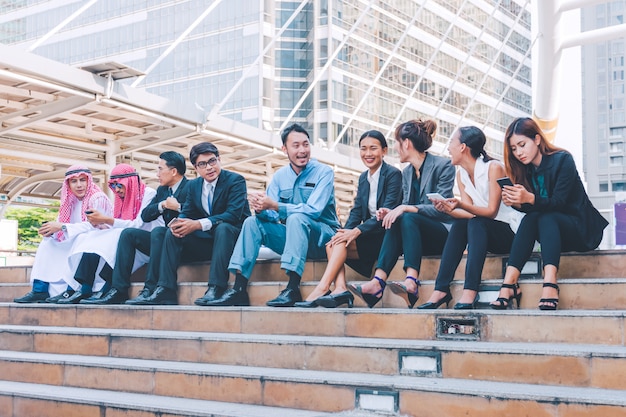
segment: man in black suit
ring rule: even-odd
[[[137,297],[129,302],[148,298],[157,287],[158,262],[167,227],[156,227],[151,232],[136,228],[126,228],[121,234],[118,242],[115,265],[112,278],[112,288],[103,296],[99,299],[84,301],[89,304],[120,304],[127,301],[131,275],[136,266],[135,261],[136,249],[145,255],[150,255],[144,288]],[[147,223],[156,220],[161,215],[166,225],[178,216],[187,197],[187,189],[188,181],[184,176],[186,169],[186,164],[184,156],[176,152],[168,151],[161,154],[157,171],[157,175],[160,185],[154,198],[141,212],[142,220]]]
[[[196,301],[199,306],[222,296],[227,286],[229,274],[227,269],[228,263],[244,220],[251,215],[247,199],[247,189],[244,177],[239,174],[222,169],[218,149],[210,142],[203,142],[194,146],[190,152],[190,159],[200,177],[189,182],[187,199],[177,220],[171,223],[166,233],[160,254],[154,258],[158,263],[158,282],[154,293],[143,301],[134,303],[144,305],[177,304],[177,269],[183,254],[185,261],[194,261],[211,260],[209,279],[209,286],[204,296]]]

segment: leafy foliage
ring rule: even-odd
[[[39,227],[46,221],[55,221],[58,214],[58,208],[22,207],[9,207],[4,217],[8,219],[14,219],[18,221],[18,250],[36,250],[42,238],[38,233]]]

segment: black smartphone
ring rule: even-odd
[[[505,177],[497,179],[497,183],[499,184],[501,188],[505,186],[512,186],[514,185],[510,179],[509,177]]]
[[[91,210],[87,210],[86,209],[85,214],[89,215],[93,213],[93,211]]]

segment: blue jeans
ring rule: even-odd
[[[249,279],[256,261],[261,245],[264,245],[277,253],[281,254],[281,268],[302,275],[307,258],[316,259],[322,259],[326,258],[325,245],[335,233],[335,229],[326,224],[312,219],[305,214],[291,214],[286,220],[286,224],[264,221],[256,217],[249,217],[244,221],[241,232],[234,249],[228,268],[230,272],[235,273],[240,271],[243,276]]]

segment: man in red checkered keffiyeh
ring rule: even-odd
[[[68,292],[63,292],[67,285],[66,281],[72,277],[72,272],[66,263],[62,261],[68,257],[74,240],[79,235],[94,229],[87,220],[86,210],[95,210],[106,215],[112,215],[112,205],[109,199],[93,181],[92,174],[86,166],[80,165],[73,165],[66,170],[61,192],[61,201],[57,221],[53,221],[43,224],[39,232],[44,238],[39,245],[31,273],[32,290],[24,296],[14,299],[15,302],[22,303],[44,302],[48,299],[62,296]]]

